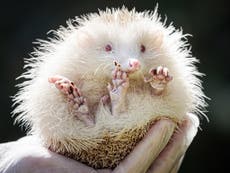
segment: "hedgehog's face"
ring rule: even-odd
[[[162,43],[163,37],[161,33],[158,29],[147,28],[142,26],[143,24],[139,21],[135,22],[125,25],[118,23],[105,23],[101,22],[97,23],[91,23],[83,28],[83,32],[86,36],[84,41],[87,40],[87,41],[84,45],[88,45],[83,47],[84,51],[87,54],[83,57],[91,56],[89,63],[93,63],[92,66],[96,65],[95,69],[98,71],[106,71],[106,74],[110,75],[115,66],[119,66],[124,71],[131,72],[138,71],[144,74],[150,69],[160,53],[160,48]]]

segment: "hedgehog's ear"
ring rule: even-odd
[[[161,47],[161,46],[163,42],[164,37],[162,31],[158,30],[154,32],[154,43],[157,47]]]
[[[84,48],[89,47],[91,45],[92,41],[91,37],[90,36],[87,32],[82,30],[78,30],[77,37],[78,46]]]

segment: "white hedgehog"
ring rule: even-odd
[[[154,122],[162,118],[170,118],[178,124],[182,121],[187,113],[201,114],[206,104],[204,95],[202,91],[201,82],[198,77],[202,75],[193,64],[199,61],[192,56],[186,39],[181,30],[176,30],[172,25],[166,26],[157,13],[157,8],[154,12],[148,11],[142,12],[130,11],[124,7],[120,9],[109,9],[78,18],[67,22],[68,27],[62,27],[54,32],[55,36],[47,41],[40,40],[40,45],[26,62],[25,66],[27,70],[21,77],[27,80],[20,85],[20,90],[14,100],[17,106],[13,114],[19,114],[16,119],[28,128],[28,133],[36,136],[42,140],[43,144],[51,150],[70,157],[96,168],[113,168],[126,156],[143,137]]]

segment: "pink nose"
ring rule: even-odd
[[[136,59],[129,59],[129,64],[130,68],[134,70],[138,70],[140,67],[140,62]]]

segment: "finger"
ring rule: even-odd
[[[195,136],[196,135],[199,124],[199,120],[195,115],[191,114],[189,114],[186,118],[182,125],[178,128],[181,128],[175,133],[174,134],[170,142],[166,147],[160,154],[156,160],[153,163],[149,169],[147,173],[158,173],[165,172],[176,171],[176,169],[179,169],[180,164],[178,161],[182,158],[190,144]],[[178,168],[175,167],[178,166]]]
[[[133,172],[137,173],[141,173],[146,172],[149,167],[153,161],[159,154],[166,145],[168,142],[173,133],[175,127],[175,123],[170,120],[163,119],[161,120],[160,120],[154,124],[146,135],[138,144],[130,154],[126,157],[124,161],[123,161],[114,169],[114,173],[133,173]]]
[[[184,154],[177,162],[174,166],[172,170],[171,169],[170,173],[177,173],[182,163],[184,156]]]

